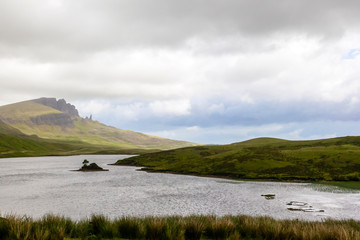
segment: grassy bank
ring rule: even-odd
[[[25,217],[6,216],[5,218],[0,219],[0,239],[29,239],[27,240],[36,239],[48,240],[61,239],[277,239],[281,240],[286,239],[310,239],[308,240],[335,239],[339,240],[346,239],[353,240],[360,239],[360,222],[352,220],[334,221],[336,220],[328,220],[321,222],[310,222],[294,220],[277,220],[267,217],[231,216],[220,217],[210,216],[166,217],[158,217],[136,218],[125,217],[114,220],[110,220],[103,216],[93,216],[89,219],[76,222],[66,218],[48,215],[39,220],[35,220]]]
[[[214,176],[238,179],[255,179],[285,181],[360,181],[360,137],[342,137],[338,138],[307,141],[289,141],[280,139],[266,138],[255,139],[243,142],[226,145],[206,146],[191,147],[147,154],[118,161],[116,165],[125,165],[142,166],[145,171],[165,172],[206,176]]]
[[[320,184],[334,186],[342,188],[356,190],[360,190],[360,181],[320,181],[322,182],[317,182],[317,184]]]

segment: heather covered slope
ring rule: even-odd
[[[60,155],[92,154],[136,154],[154,151],[153,150],[135,149],[125,149],[109,146],[92,145],[87,143],[76,141],[67,141],[47,139],[43,139],[36,136],[32,136],[26,135],[5,123],[0,120],[0,158],[9,157],[22,157],[37,156]]]
[[[14,128],[0,120],[0,134],[4,134],[21,135],[25,135],[22,132],[17,129]]]
[[[0,122],[0,157],[8,157],[31,156],[54,155],[77,154],[95,150],[90,147],[80,143],[66,143],[58,141],[53,141],[41,139],[37,137],[33,136],[28,136],[22,133],[18,130],[1,121]]]
[[[144,166],[146,170],[153,171],[168,172],[199,175],[208,175],[241,179],[261,179],[284,180],[349,180],[360,181],[360,137],[342,137],[338,138],[307,141],[291,141],[269,138],[260,138],[238,143],[226,145],[190,147],[148,154],[117,161],[117,165],[127,165]]]
[[[41,138],[48,139],[66,141],[80,141],[85,143],[94,145],[125,149],[169,149],[196,145],[192,143],[167,139],[148,135],[128,130],[123,130],[105,125],[87,118],[81,118],[78,114],[77,108],[63,100],[57,100],[54,98],[41,98],[33,100],[21,102],[0,107],[0,120],[27,135],[36,135]]]

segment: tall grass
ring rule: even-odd
[[[79,221],[73,221],[68,218],[58,216],[48,215],[36,220],[28,217],[21,217],[9,215],[0,219],[0,240],[35,240],[80,239],[88,240],[93,239],[162,239],[186,240],[211,239],[257,239],[280,240],[336,240],[360,240],[360,222],[353,220],[327,220],[318,222],[314,222],[294,220],[278,220],[268,217],[232,216],[219,217],[213,216],[197,216],[181,217],[177,216],[169,217],[148,217],[142,218],[124,217],[113,220],[101,215],[94,215],[87,219]]]

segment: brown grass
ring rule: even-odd
[[[10,215],[0,219],[0,239],[23,240],[30,240],[85,239],[166,239],[182,240],[189,239],[193,240],[200,239],[256,239],[279,240],[360,240],[360,222],[353,220],[329,220],[317,222],[313,222],[294,220],[278,220],[268,217],[232,216],[219,217],[213,216],[197,216],[181,217],[177,216],[169,217],[150,217],[142,218],[124,217],[113,220],[101,215],[95,215],[88,219],[79,221],[75,221],[59,216],[47,215],[37,220],[27,217],[21,217]]]

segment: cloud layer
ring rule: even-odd
[[[84,115],[93,114],[94,118],[115,126],[170,137],[206,143],[225,143],[260,136],[270,136],[296,139],[348,135],[359,135],[360,110],[360,55],[359,2],[330,0],[306,1],[201,0],[191,1],[76,0],[25,1],[13,0],[0,1],[0,85],[2,90],[0,105],[45,96],[63,98],[78,105],[79,111]]]

